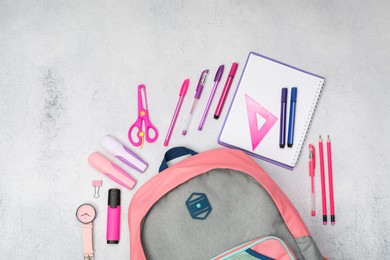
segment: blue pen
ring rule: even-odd
[[[291,90],[290,110],[289,118],[288,137],[287,147],[292,147],[293,145],[294,132],[295,118],[296,110],[297,92],[297,88],[295,87],[294,86]]]

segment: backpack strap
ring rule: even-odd
[[[188,155],[192,155],[192,156],[197,154],[197,152],[185,147],[176,147],[169,149],[165,154],[161,164],[159,168],[159,172],[161,172],[169,167],[167,163],[172,160],[173,160],[182,156]]]

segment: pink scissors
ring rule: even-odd
[[[142,148],[143,143],[145,138],[147,142],[155,142],[158,137],[158,131],[151,123],[148,116],[148,108],[146,96],[146,86],[142,84],[138,86],[138,118],[135,122],[130,128],[128,132],[128,138],[131,143],[135,146],[139,146]],[[136,136],[136,140],[134,140],[135,133],[133,133],[134,128],[137,128]],[[143,132],[142,128],[143,122],[146,128]],[[149,136],[152,134],[153,137]],[[149,132],[152,131],[152,133]]]

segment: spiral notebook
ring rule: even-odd
[[[298,158],[325,80],[324,78],[311,73],[258,54],[251,52],[248,57],[229,110],[218,139],[219,144],[233,148],[240,149],[251,155],[269,162],[279,165],[288,169],[293,170]],[[288,96],[287,110],[289,113],[289,107],[291,91],[291,87],[298,87],[298,92],[296,107],[295,127],[294,136],[294,143],[292,147],[279,148],[279,142],[281,95],[281,90],[284,86],[289,89]]]

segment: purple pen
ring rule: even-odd
[[[220,65],[215,76],[214,81],[214,85],[212,89],[211,93],[201,120],[199,125],[198,130],[202,130],[204,123],[210,108],[212,102],[217,88],[223,73],[224,69],[224,65]]]
[[[204,70],[201,75],[197,86],[193,104],[191,108],[190,112],[185,124],[184,128],[182,132],[182,135],[186,135],[187,131],[193,115],[195,111],[197,104],[201,96],[204,86],[209,70]]]
[[[287,101],[288,89],[286,88],[282,88],[281,93],[281,104],[280,123],[280,137],[279,142],[280,148],[284,148],[285,146],[286,128],[286,117]]]

